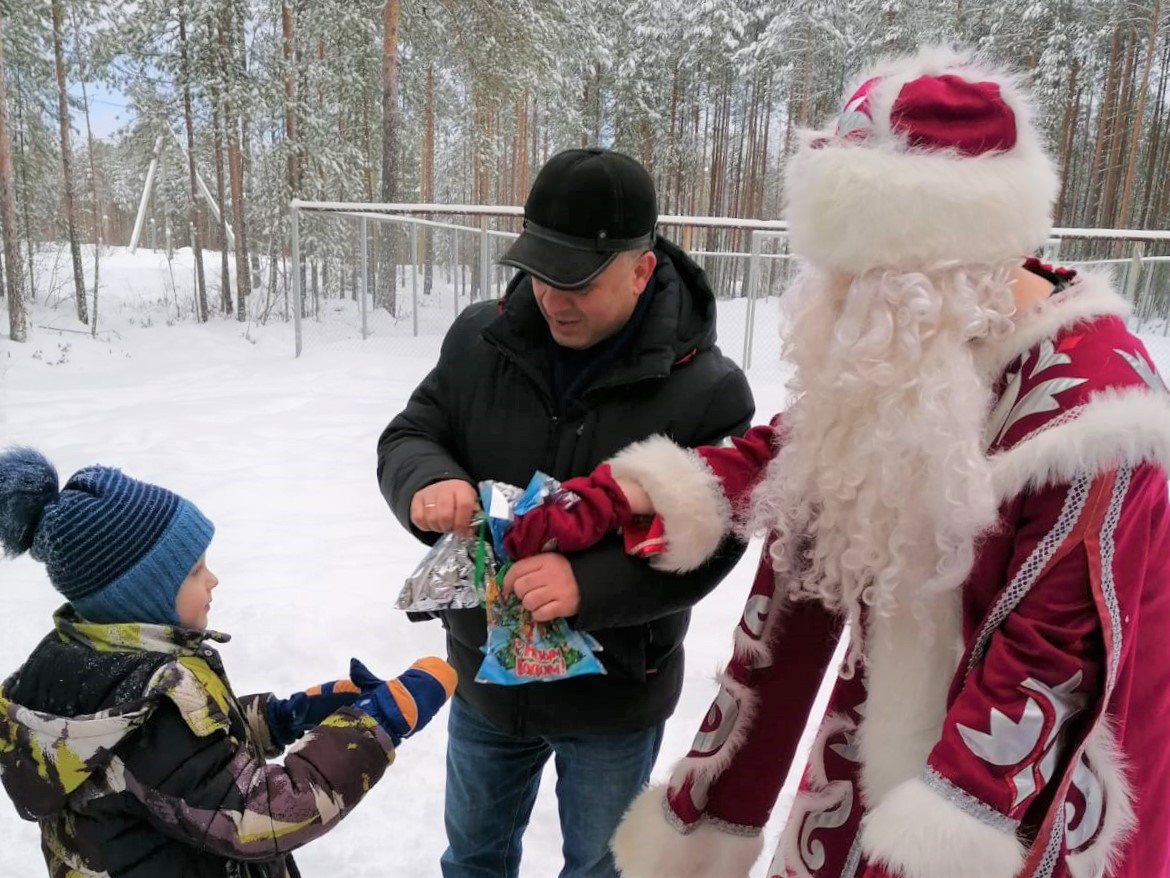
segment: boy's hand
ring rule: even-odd
[[[266,718],[270,735],[274,743],[281,747],[288,746],[337,710],[353,704],[361,694],[359,688],[347,679],[327,682],[294,694],[286,699],[271,698],[266,704]]]
[[[406,738],[423,728],[454,693],[457,682],[457,675],[453,668],[440,658],[426,657],[417,661],[404,673],[389,681],[382,681],[355,658],[351,660],[351,680],[362,693],[353,706],[369,714],[383,727],[396,747]]]

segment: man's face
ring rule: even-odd
[[[587,349],[619,332],[629,320],[656,264],[656,257],[652,251],[620,253],[588,287],[578,291],[560,290],[534,277],[532,281],[536,301],[549,326],[554,341],[563,347],[579,350]]]

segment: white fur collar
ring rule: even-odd
[[[1016,316],[1016,330],[1001,339],[980,341],[974,348],[976,363],[994,381],[1015,358],[1027,352],[1045,339],[1053,337],[1064,328],[1079,322],[1106,315],[1127,316],[1131,310],[1131,305],[1113,289],[1112,281],[1106,274],[1087,272],[1078,274],[1077,280],[1064,290]]]

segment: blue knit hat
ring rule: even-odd
[[[133,479],[116,469],[94,465],[76,472],[59,491],[56,469],[42,454],[30,448],[16,448],[0,454],[0,549],[12,557],[27,551],[46,566],[51,583],[85,620],[102,623],[127,622],[179,624],[175,603],[179,588],[211,541],[215,528],[192,503],[160,487]]]

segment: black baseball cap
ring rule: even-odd
[[[525,204],[523,232],[498,261],[502,264],[514,266],[561,290],[580,290],[597,277],[620,252],[653,248],[658,215],[654,182],[644,167],[634,159],[622,153],[598,148],[565,150],[553,156],[538,173]]]

